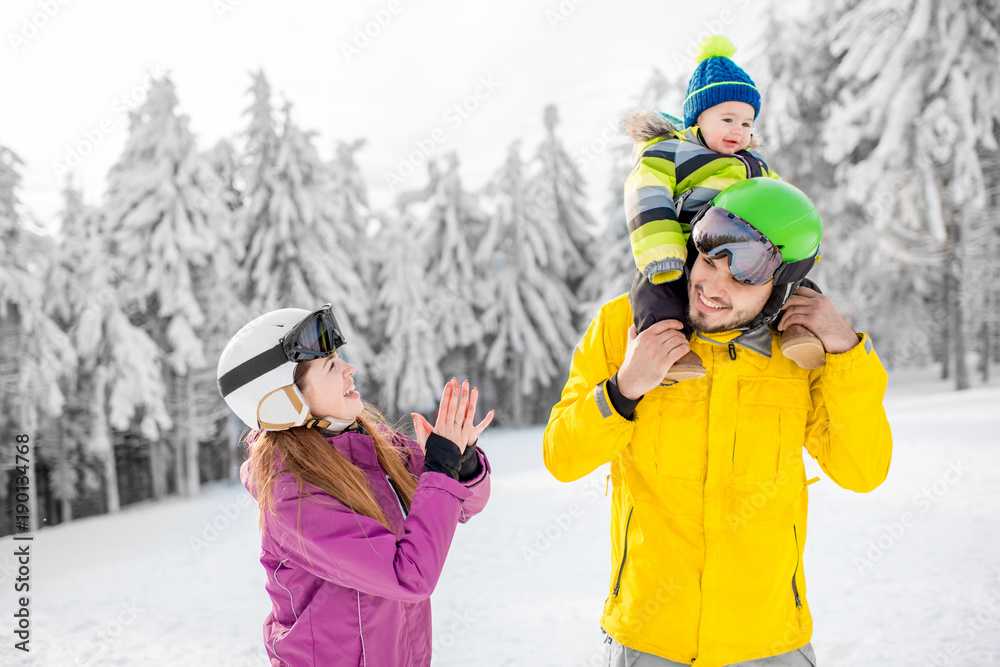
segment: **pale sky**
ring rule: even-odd
[[[562,140],[572,153],[588,145],[598,150],[584,174],[590,185],[592,211],[603,207],[608,165],[599,157],[603,134],[632,103],[655,67],[688,80],[696,39],[721,30],[740,49],[734,59],[742,66],[766,45],[753,43],[760,0],[713,0],[691,4],[661,0],[509,0],[503,3],[450,0],[386,0],[347,2],[236,0],[4,0],[0,21],[0,86],[6,102],[0,106],[0,141],[24,159],[22,199],[27,209],[48,225],[61,207],[58,165],[80,160],[72,171],[88,202],[100,203],[108,170],[120,155],[127,135],[126,108],[142,103],[149,75],[169,71],[201,149],[245,129],[250,72],[262,66],[276,94],[275,105],[290,99],[297,124],[318,133],[316,144],[322,156],[331,157],[336,139],[367,138],[358,159],[377,207],[391,200],[387,179],[421,145],[438,155],[457,149],[466,187],[480,187],[503,162],[511,140],[522,139],[522,157],[529,158],[541,138],[543,108],[551,102],[560,108]],[[422,165],[401,187],[416,188],[425,182]]]

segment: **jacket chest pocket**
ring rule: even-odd
[[[806,424],[811,404],[808,382],[804,379],[788,378],[740,378],[739,383],[739,397],[736,403],[737,415],[732,456],[732,483],[736,485],[762,485],[766,484],[789,485],[801,484],[805,482],[802,455]]]
[[[699,481],[704,480],[706,471],[708,438],[706,429],[708,409],[707,379],[702,378],[682,382],[670,387],[661,387],[648,394],[640,404],[637,414],[638,421],[636,437],[633,441],[636,445],[637,458],[650,467],[660,476]]]

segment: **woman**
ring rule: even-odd
[[[249,457],[240,470],[242,482],[259,503],[262,538],[261,562],[267,571],[267,590],[274,605],[264,624],[264,640],[272,665],[429,665],[431,657],[430,595],[438,580],[457,524],[480,512],[490,495],[489,464],[475,442],[493,417],[492,410],[478,426],[473,424],[478,392],[453,379],[445,386],[435,426],[413,413],[416,441],[391,429],[377,409],[364,403],[353,385],[354,368],[336,352],[345,343],[329,304],[312,313],[297,309],[274,310],[248,323],[234,336],[221,355],[218,370],[220,392],[237,415],[254,430],[247,439]]]

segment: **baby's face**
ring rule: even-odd
[[[708,148],[718,153],[725,154],[732,154],[746,148],[750,142],[752,125],[754,120],[754,108],[745,102],[728,101],[711,107],[700,114],[697,120],[697,124],[701,129]]]

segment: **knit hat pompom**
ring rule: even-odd
[[[707,37],[698,44],[695,57],[695,61],[699,63],[709,58],[717,56],[731,59],[734,54],[738,51],[730,40],[724,36],[720,35],[713,35]]]
[[[690,127],[696,124],[699,116],[704,110],[725,102],[736,101],[748,104],[754,109],[754,118],[760,112],[761,96],[754,83],[744,70],[734,63],[730,58],[738,51],[729,39],[721,35],[712,35],[702,40],[698,45],[696,51],[697,65],[690,79],[683,107],[685,126]]]

